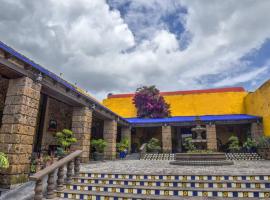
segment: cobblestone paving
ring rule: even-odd
[[[212,174],[221,175],[245,175],[266,174],[270,174],[270,161],[234,161],[235,165],[225,166],[180,166],[168,164],[172,161],[159,161],[137,160],[121,160],[119,161],[113,161],[95,162],[88,164],[82,165],[82,171],[87,171],[101,173],[121,173],[144,174],[174,174],[179,175],[183,174],[188,175],[188,174],[209,175],[214,175]]]

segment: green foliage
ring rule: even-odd
[[[270,137],[261,136],[258,140],[257,145],[259,148],[270,148]]]
[[[57,132],[55,138],[56,136],[57,143],[60,147],[57,148],[57,156],[62,157],[64,156],[66,152],[70,147],[73,144],[77,142],[77,140],[74,136],[73,138],[73,132],[71,130],[67,129],[63,129],[61,132]]]
[[[130,140],[129,142],[128,138],[123,138],[120,142],[119,144],[118,142],[116,146],[119,152],[122,152],[129,148],[129,144]]]
[[[4,153],[0,152],[0,168],[8,168],[9,166],[9,162],[7,157]]]
[[[91,141],[91,146],[95,148],[97,152],[102,153],[103,153],[106,146],[107,146],[107,142],[103,139],[94,139],[92,140]]]
[[[56,135],[57,144],[63,149],[66,150],[73,144],[77,142],[77,140],[74,136],[73,138],[73,132],[71,130],[67,129],[63,129],[61,132],[57,132]]]
[[[188,152],[191,152],[196,150],[196,147],[192,141],[192,138],[190,137],[186,137],[184,140],[183,146],[184,146],[187,151],[188,149]]]
[[[157,152],[161,151],[160,141],[159,140],[155,138],[151,138],[149,142],[147,144],[147,150],[150,152]]]
[[[239,142],[239,140],[237,136],[231,136],[228,141],[229,143],[229,144],[228,148],[230,152],[236,152],[240,150],[241,148]]]
[[[188,151],[188,153],[196,153],[209,154],[215,152],[211,150],[202,150],[198,149],[196,150]]]
[[[249,137],[248,137],[244,144],[243,143],[243,147],[247,149],[248,150],[249,150],[256,147],[257,145],[255,140]]]

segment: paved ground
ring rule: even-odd
[[[190,174],[211,175],[215,174],[234,175],[232,174],[239,175],[243,175],[248,174],[246,175],[265,174],[270,174],[270,161],[234,161],[235,163],[234,165],[226,166],[183,166],[169,165],[170,161],[159,161],[137,160],[123,160],[121,161],[111,161],[99,162],[87,164],[82,166],[82,171],[86,171],[107,173],[111,172],[112,173],[123,173],[146,174],[179,174],[179,175],[183,174],[187,175]]]
[[[119,161],[91,162],[90,164],[85,164],[81,166],[81,171],[95,172],[106,173],[118,173],[151,174],[177,174],[179,175],[184,174],[186,175],[191,174],[210,175],[217,174],[231,175],[235,174],[242,175],[246,174],[250,175],[261,174],[270,174],[270,161],[235,161],[235,165],[229,166],[204,167],[198,166],[177,166],[168,164],[171,161],[158,161],[136,160],[121,160]],[[34,182],[28,182],[21,186],[9,191],[0,198],[0,200],[12,200],[16,199],[21,200],[32,199],[33,195],[34,187]],[[218,198],[204,198],[208,200],[220,199]],[[46,180],[44,180],[44,192],[46,185]],[[195,198],[184,198],[187,199],[203,199],[201,198]]]

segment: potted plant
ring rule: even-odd
[[[91,141],[91,145],[94,150],[95,148],[95,151],[93,153],[93,159],[96,161],[100,160],[104,160],[104,150],[107,145],[107,142],[103,139],[94,139],[92,140]]]
[[[153,153],[159,153],[161,150],[161,148],[159,140],[155,138],[151,138],[149,142],[147,144],[147,151]]]
[[[184,140],[183,146],[184,146],[188,153],[194,152],[196,149],[196,147],[192,141],[192,138],[190,137],[186,137]]]
[[[235,152],[239,152],[241,148],[239,142],[239,140],[237,136],[231,136],[228,141],[229,143],[228,149],[229,151],[234,153]]]
[[[259,154],[265,159],[270,160],[270,138],[268,137],[262,136],[258,139],[257,144],[257,148],[258,154]]]
[[[71,145],[77,142],[77,140],[74,136],[73,138],[73,132],[71,130],[67,129],[63,129],[61,132],[57,132],[55,136],[56,138],[57,144],[60,146],[57,149],[57,156],[61,158],[66,155],[69,151]]]
[[[9,162],[7,157],[6,154],[5,154],[2,152],[0,152],[0,169],[3,168],[1,169],[5,169],[9,167]]]
[[[244,148],[246,152],[251,153],[256,152],[256,149],[257,145],[255,140],[249,137],[248,137],[246,141],[244,142],[243,147]]]
[[[117,149],[119,153],[119,156],[121,159],[126,157],[127,151],[128,153],[129,144],[129,140],[127,138],[123,138],[120,142],[121,143],[117,143]]]

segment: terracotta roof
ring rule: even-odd
[[[177,95],[195,94],[208,93],[215,93],[232,92],[243,92],[246,90],[242,87],[228,87],[224,88],[215,88],[211,89],[193,90],[179,91],[161,92],[160,94],[164,96]],[[122,98],[133,97],[134,95],[134,93],[129,93],[125,94],[113,94],[108,96],[108,98]]]

